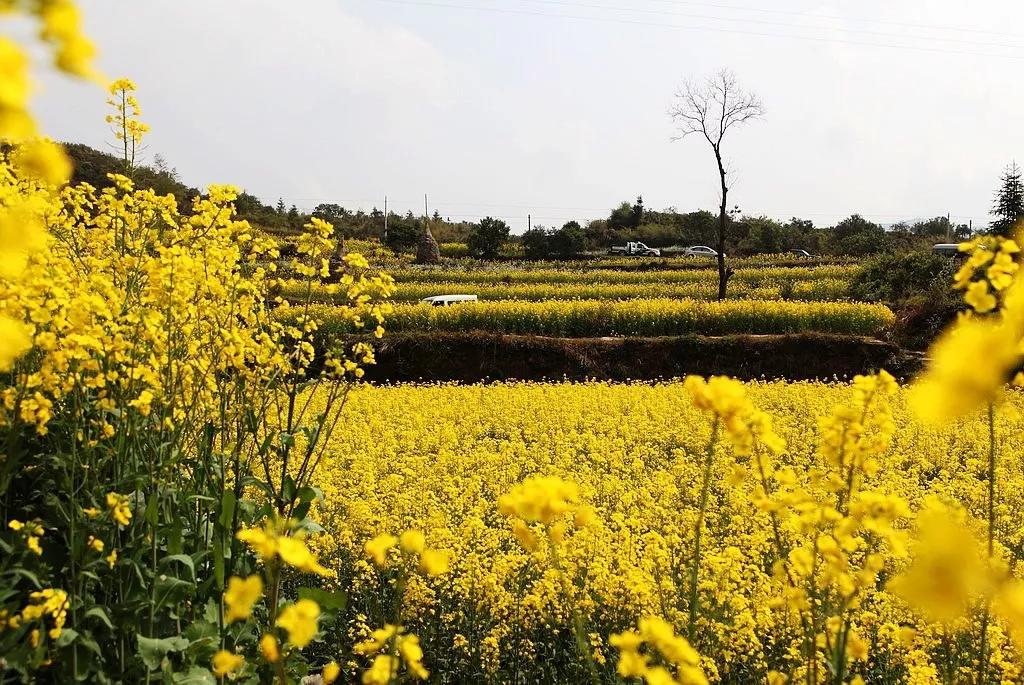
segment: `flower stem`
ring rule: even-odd
[[[696,623],[699,607],[699,594],[698,589],[703,525],[706,513],[714,455],[714,449],[717,441],[719,421],[717,416],[712,426],[711,436],[708,443],[704,462],[702,483],[698,513],[694,535],[694,547],[690,570],[689,606],[688,637],[692,643],[695,638]]]
[[[994,404],[990,402],[988,408],[989,443],[988,460],[987,485],[987,517],[988,521],[987,548],[989,562],[991,566],[994,556],[995,528],[995,498],[996,494],[995,485],[997,456],[995,426],[995,411]],[[981,685],[987,680],[988,658],[988,627],[990,619],[991,601],[986,598],[981,624],[981,641],[976,684]]]

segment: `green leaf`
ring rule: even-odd
[[[330,592],[319,588],[307,587],[301,587],[297,589],[298,598],[303,599],[310,599],[316,602],[322,608],[326,610],[335,610],[340,611],[344,610],[347,605],[347,594],[343,591]]]
[[[71,628],[64,628],[56,641],[56,646],[59,648],[65,647],[74,642],[79,635],[77,631]]]
[[[214,613],[211,620],[202,620],[194,622],[186,628],[183,634],[192,643],[193,647],[199,642],[205,640],[219,637],[219,628],[216,622],[219,617]]]
[[[304,501],[300,502],[293,512],[292,517],[298,520],[302,520],[306,518],[307,515],[310,508],[310,502]]]
[[[220,536],[215,536],[213,540],[214,550],[213,558],[214,566],[214,575],[217,588],[224,588],[224,582],[225,571],[224,548],[222,540]]]
[[[187,648],[190,644],[188,640],[179,636],[164,638],[148,638],[137,634],[138,648],[138,654],[149,669],[154,670],[158,669],[162,661],[169,652],[179,652]]]
[[[167,576],[160,576],[155,580],[156,590],[156,605],[161,608],[167,605],[183,599],[186,594],[190,594],[195,586],[194,582],[184,580],[179,578]]]
[[[183,531],[184,525],[182,519],[177,519],[168,527],[167,536],[167,549],[172,554],[180,554],[183,550]]]
[[[183,554],[176,554],[165,557],[160,560],[161,565],[173,562],[177,562],[182,564],[188,569],[191,580],[195,581],[195,574],[194,561],[190,556]]]
[[[97,656],[102,658],[102,653],[97,642],[85,633],[81,633],[75,643],[75,648],[83,647]]]
[[[113,630],[113,625],[104,608],[100,606],[95,606],[85,612],[84,617],[95,617],[107,626],[107,628]]]
[[[285,502],[289,503],[293,501],[296,495],[296,485],[294,479],[290,476],[286,476],[282,484],[282,497]]]
[[[310,486],[304,486],[297,492],[297,498],[302,502],[311,502],[315,500],[319,501],[323,499],[323,492],[318,488]]]
[[[153,526],[156,526],[157,522],[157,514],[158,498],[155,493],[149,497],[144,515],[145,520]]]
[[[256,434],[261,423],[260,417],[250,408],[245,409],[244,417],[248,429],[251,433]]]
[[[74,643],[73,648],[75,653],[75,657],[72,661],[77,664],[74,675],[74,679],[79,682],[87,681],[91,678],[96,679],[96,667],[95,663],[101,656],[101,652],[98,645],[90,638],[83,635]]]
[[[205,621],[217,625],[220,619],[219,607],[219,603],[212,599],[207,599],[207,602],[204,608],[204,617]]]
[[[268,453],[270,449],[273,442],[277,435],[276,431],[271,430],[260,445],[258,453],[261,455],[264,455]]]
[[[222,496],[221,503],[221,510],[219,519],[221,526],[227,529],[231,527],[235,509],[236,499],[234,492],[231,490],[225,490]]]
[[[186,672],[173,674],[172,681],[175,685],[216,685],[216,680],[212,674],[208,669],[197,666],[193,666]]]
[[[257,478],[251,476],[243,479],[243,486],[252,486],[258,488],[268,496],[273,497],[275,493],[273,487],[266,482]]]
[[[22,576],[29,580],[36,588],[41,588],[42,586],[37,576],[26,569],[16,567],[10,570],[14,573]]]

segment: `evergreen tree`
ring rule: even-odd
[[[487,259],[493,259],[497,256],[500,249],[508,239],[510,234],[510,228],[504,221],[490,217],[486,217],[472,229],[467,241],[470,252],[475,256]]]
[[[279,215],[283,215],[286,213],[286,209],[285,204],[282,198],[279,198],[276,207],[276,211]]]
[[[642,196],[638,196],[637,200],[633,207],[633,228],[638,228],[643,223],[644,213],[644,205]]]
[[[989,233],[1008,236],[1018,221],[1024,218],[1024,186],[1020,167],[1014,162],[1007,166],[1001,180],[1001,185],[996,195],[996,200],[991,213],[995,218],[990,224]]]

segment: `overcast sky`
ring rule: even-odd
[[[235,0],[85,1],[81,3],[105,73],[135,79],[146,122],[153,126],[145,157],[162,154],[192,186],[229,181],[273,203],[279,197],[304,209],[324,201],[369,208],[388,195],[393,209],[421,211],[425,192],[433,209],[454,219],[501,215],[520,233],[530,213],[536,225],[605,216],[612,206],[642,194],[648,207],[713,208],[718,200],[714,157],[697,138],[674,143],[667,111],[678,83],[728,67],[765,102],[766,116],[726,140],[726,155],[737,174],[729,199],[747,214],[810,218],[821,226],[856,211],[881,223],[951,213],[955,220],[985,222],[1001,169],[1015,157],[1024,160],[1024,88],[1024,3],[1014,0],[772,0]],[[103,122],[105,94],[91,87],[48,76],[36,104],[50,136],[107,149],[112,138]]]

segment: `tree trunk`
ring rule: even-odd
[[[719,149],[714,149],[720,175],[721,191],[721,200],[718,227],[717,261],[719,278],[718,300],[725,300],[728,277],[726,270],[724,250],[727,219],[727,193],[726,174]]]

